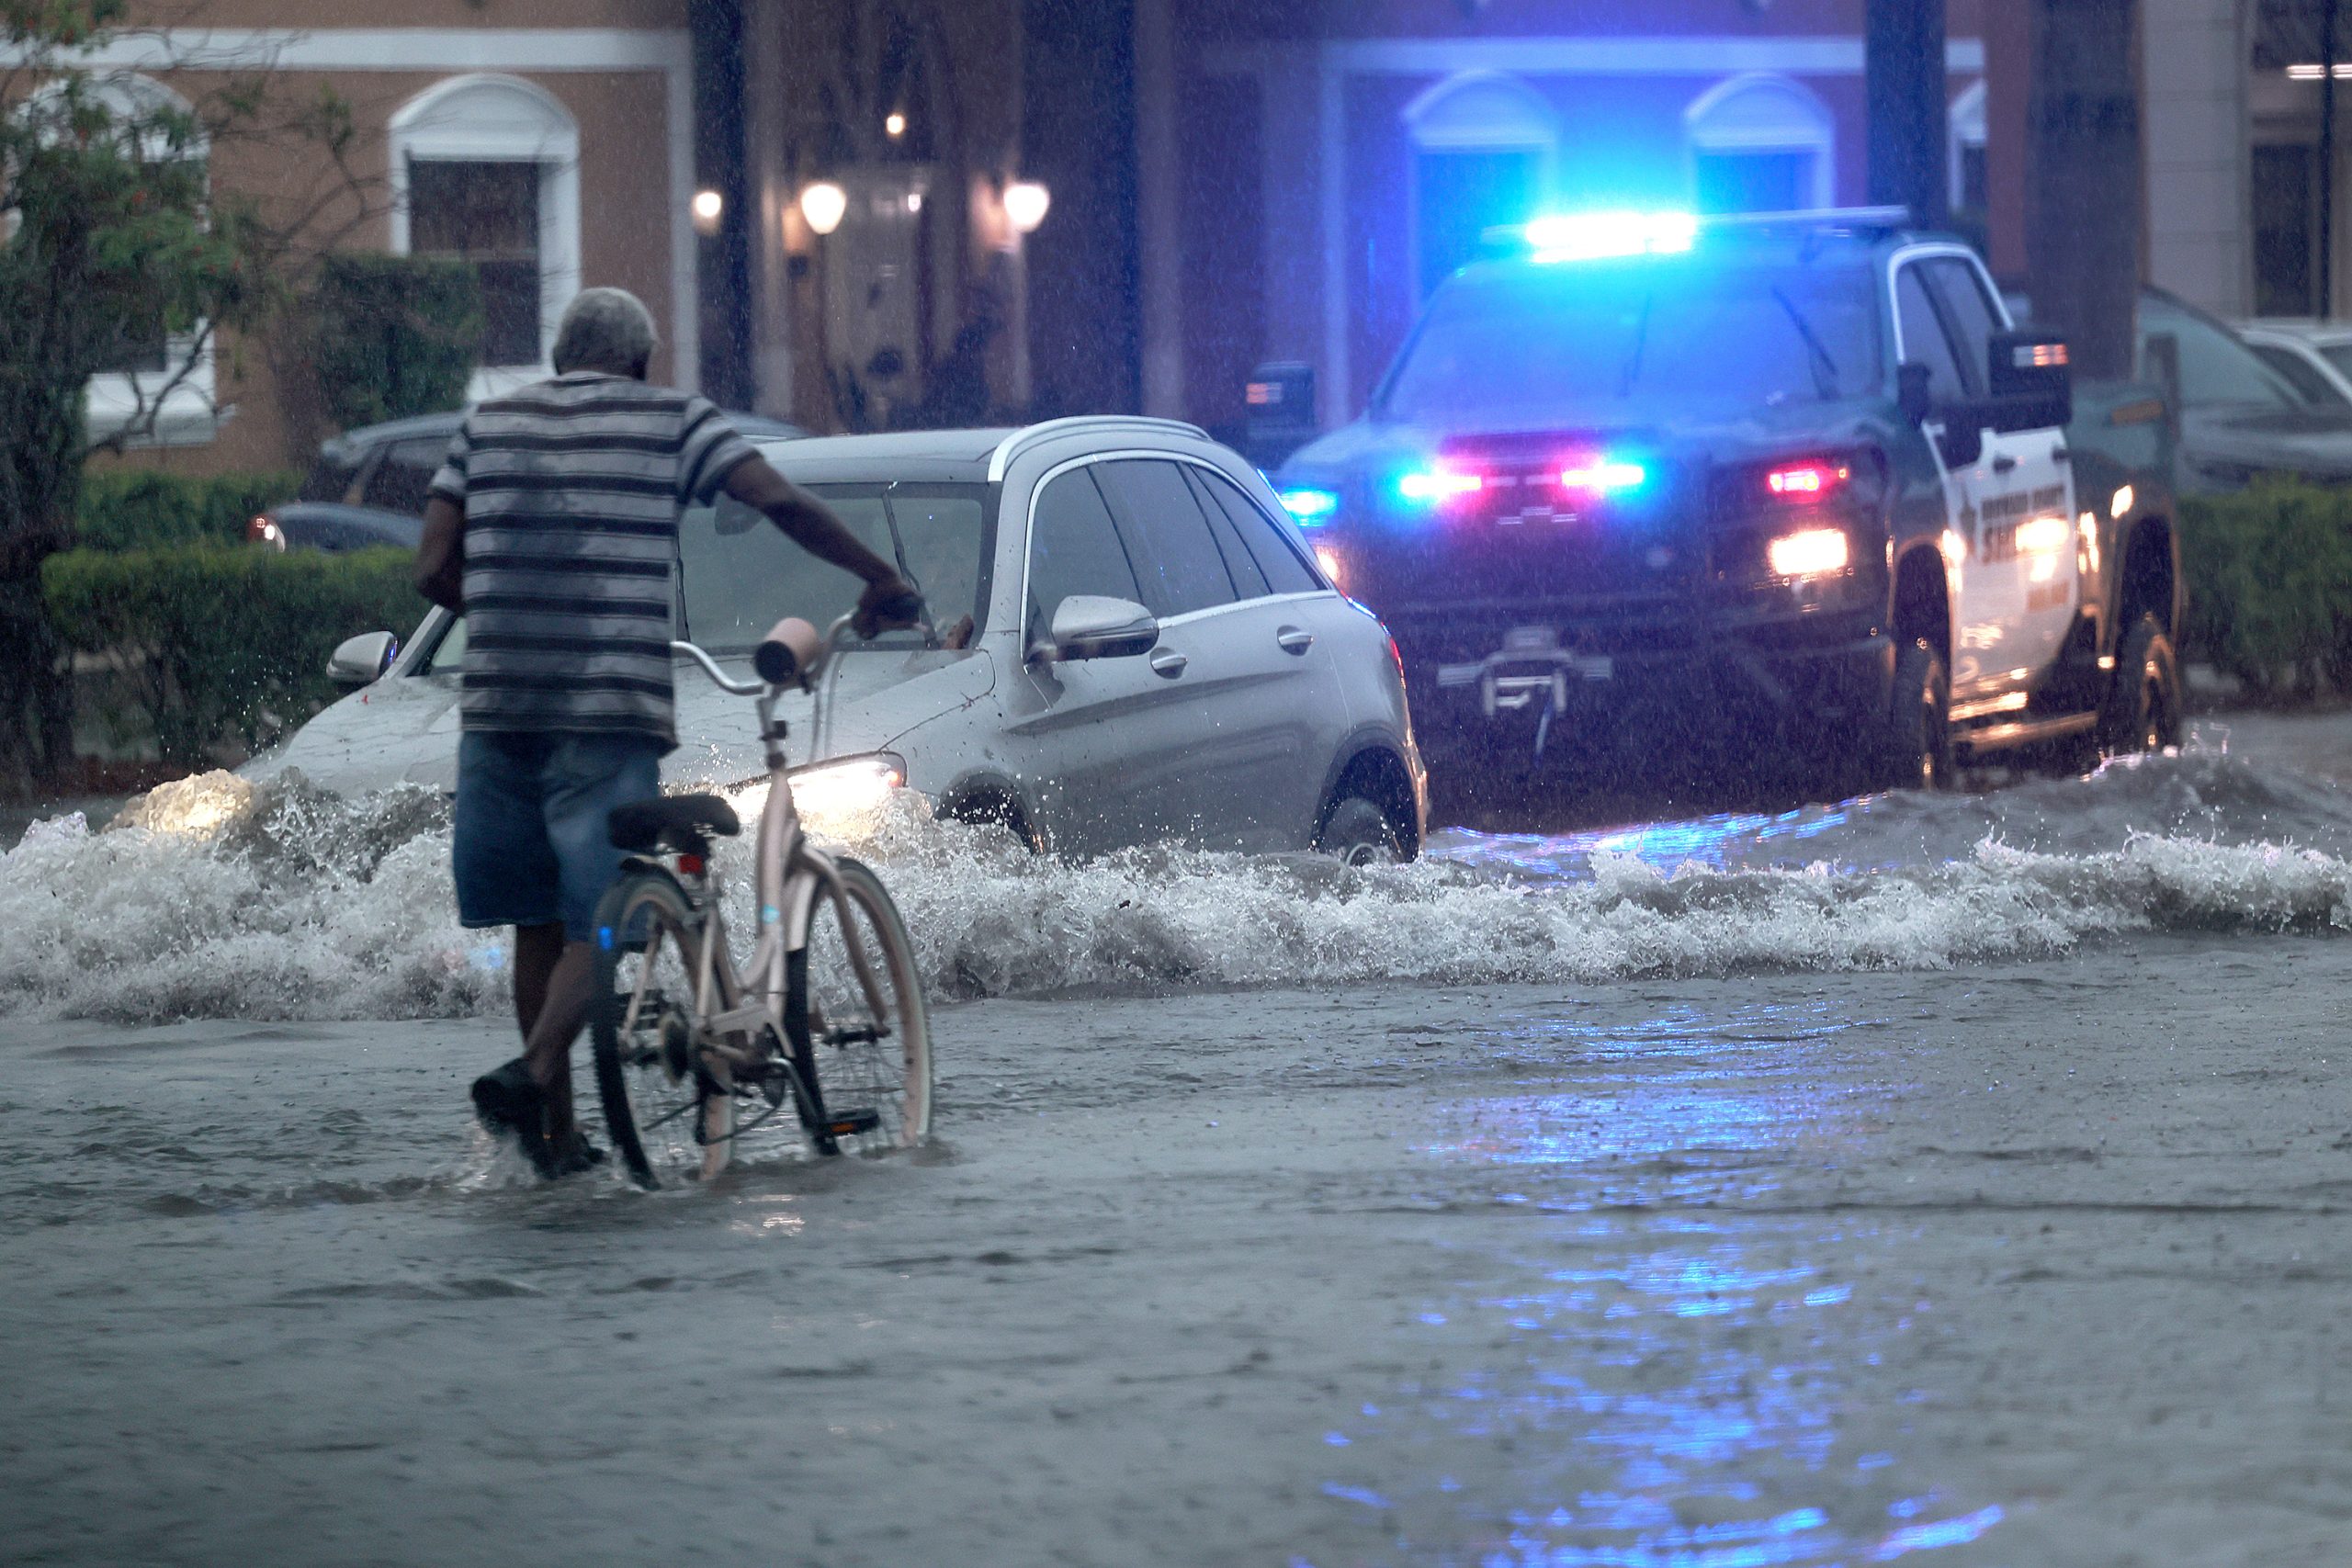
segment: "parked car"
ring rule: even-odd
[[[248,525],[248,539],[280,549],[309,548],[335,552],[386,546],[413,549],[419,542],[430,480],[443,460],[463,416],[460,410],[365,426],[325,440],[293,500],[269,508]],[[745,436],[754,440],[788,440],[806,434],[799,427],[759,415],[729,412],[728,417]]]
[[[2259,319],[2241,323],[2236,330],[2255,353],[2315,406],[2352,410],[2352,327],[2338,323],[2287,319]]]
[[[1351,859],[1413,856],[1426,827],[1426,782],[1408,713],[1400,661],[1382,625],[1335,590],[1256,469],[1194,427],[1163,421],[1107,417],[1059,420],[1019,430],[769,441],[763,450],[786,475],[829,502],[873,547],[899,560],[927,597],[936,633],[891,633],[833,661],[823,731],[812,734],[806,697],[785,700],[807,805],[872,805],[899,786],[922,792],[947,818],[1000,822],[1039,849],[1084,853],[1171,839],[1216,849],[1322,850]],[[347,794],[412,780],[445,788],[454,784],[464,621],[436,609],[402,651],[386,632],[352,639],[336,656],[338,678],[366,684],[246,769],[254,777],[290,768]],[[826,624],[855,603],[857,581],[807,554],[750,510],[728,499],[682,519],[679,634],[738,667],[781,615]],[[749,707],[687,672],[676,682],[681,747],[664,766],[673,784],[725,787],[764,772]]]
[[[2275,473],[2322,483],[2352,482],[2352,407],[2315,403],[2222,321],[2162,290],[2143,290],[2137,317],[2142,374],[2148,380],[2161,379],[2161,368],[2150,353],[2151,341],[2167,333],[2177,344],[2181,415],[2180,480],[2184,491],[2222,491],[2242,488],[2258,474]]]

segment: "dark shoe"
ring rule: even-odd
[[[543,1103],[542,1090],[529,1074],[523,1058],[518,1057],[475,1079],[471,1087],[471,1096],[477,1117],[483,1128],[493,1135],[537,1131]]]
[[[605,1163],[605,1153],[592,1144],[575,1126],[562,1138],[551,1138],[537,1127],[521,1138],[524,1151],[541,1178],[550,1180],[584,1173]]]

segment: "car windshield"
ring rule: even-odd
[[[2143,297],[2138,313],[2143,378],[2150,378],[2154,368],[2145,363],[2148,338],[2169,333],[2177,343],[2182,403],[2188,407],[2245,406],[2301,411],[2311,406],[2285,379],[2261,360],[2248,345],[2223,328],[2162,298]]]
[[[854,575],[816,558],[750,508],[724,496],[716,508],[692,508],[681,520],[680,540],[684,636],[715,654],[746,654],[783,616],[798,615],[821,627],[854,608],[863,586]],[[866,546],[896,562],[926,598],[932,619],[950,646],[964,647],[982,627],[993,536],[992,510],[985,485],[878,484],[810,485]],[[885,643],[905,647],[918,633],[886,634]]]
[[[2337,372],[2348,378],[2352,378],[2352,343],[2334,343],[2320,345],[2319,353]]]
[[[1558,419],[1561,408],[1637,401],[1690,407],[1756,407],[1871,395],[1881,386],[1883,354],[1873,279],[1859,267],[1705,264],[1686,260],[1600,267],[1569,265],[1498,278],[1464,278],[1442,290],[1384,388],[1380,411],[1392,421],[1442,424],[1466,415]]]

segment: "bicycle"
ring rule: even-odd
[[[649,1189],[717,1177],[750,1135],[783,1118],[820,1156],[909,1149],[928,1136],[932,1110],[932,1067],[927,1016],[908,931],[885,886],[863,863],[827,855],[808,842],[793,798],[775,701],[792,684],[822,702],[817,680],[839,651],[848,615],[821,635],[802,619],[782,621],[754,652],[755,682],[732,680],[704,649],[684,641],[670,645],[730,695],[754,696],[771,784],[755,839],[757,939],[747,966],[734,967],[710,840],[741,833],[738,813],[717,795],[671,796],[622,807],[610,814],[613,842],[632,855],[599,906],[594,926],[597,987],[592,1020],[597,1080],[609,1134],[633,1179]]]

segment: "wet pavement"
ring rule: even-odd
[[[2352,1134],[2340,1053],[2352,947],[2327,936],[2185,933],[2109,939],[2047,961],[1896,973],[1766,973],[1494,987],[1425,984],[989,1000],[941,1008],[941,1145],[919,1159],[741,1169],[713,1190],[643,1196],[597,1178],[539,1190],[465,1124],[463,1080],[507,1051],[493,1023],[0,1022],[0,1342],[12,1348],[0,1447],[0,1556],[11,1562],[306,1563],[718,1561],[820,1564],[1260,1563],[1758,1568],[1777,1563],[2324,1563],[2352,1543],[2352,1375],[2340,1308],[2352,1270]]]

